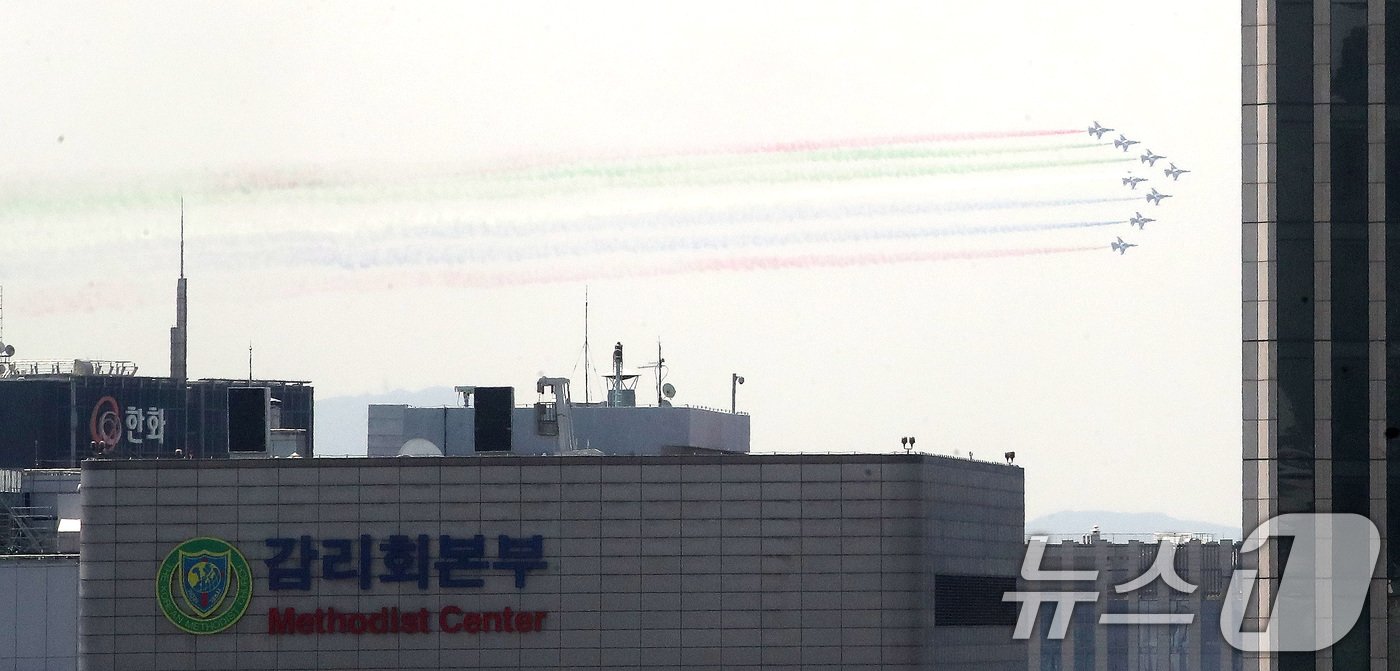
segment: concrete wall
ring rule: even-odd
[[[929,568],[968,574],[1016,575],[1021,544],[1022,471],[1008,466],[918,455],[682,456],[678,457],[508,457],[187,462],[88,461],[83,474],[82,653],[83,669],[267,669],[456,668],[531,669],[697,668],[817,670],[884,669],[1025,669],[1025,647],[1011,642],[1009,627],[933,628]],[[370,534],[376,543],[395,533],[430,535],[434,560],[439,556],[438,534],[543,535],[546,569],[530,572],[524,589],[516,589],[511,572],[484,570],[481,588],[375,584],[363,591],[353,580],[313,579],[308,592],[270,590],[267,538],[353,539]],[[254,592],[247,614],[227,632],[198,636],[183,633],[161,615],[152,592],[159,564],[180,542],[200,535],[224,539],[244,552],[252,568]],[[471,634],[445,633],[435,618],[431,634],[361,635],[345,634],[269,635],[269,611],[428,609],[434,618],[455,606],[467,611],[499,611],[548,612],[539,632]]]
[[[0,556],[0,671],[71,671],[78,668],[78,559],[76,555],[47,555],[43,556]]]
[[[1024,554],[1024,471],[999,464],[958,459],[935,458],[924,461],[919,487],[922,495],[923,555],[924,578],[930,586],[936,582],[936,574],[1019,576]],[[1027,650],[1024,642],[1009,646],[1015,626],[934,627],[931,620],[925,622],[927,667],[970,670],[986,668],[1025,668]],[[931,612],[934,606],[931,587],[925,594],[925,609]]]
[[[82,513],[78,487],[81,472],[77,469],[31,469],[23,472],[24,483],[23,490],[31,495],[31,505],[36,506],[53,508],[57,517],[67,519],[78,519]]]
[[[608,454],[638,455],[645,454],[664,454],[680,448],[689,448],[746,453],[749,448],[749,416],[698,408],[575,406],[571,408],[577,447],[597,449]],[[418,408],[401,405],[370,405],[368,411],[368,456],[395,456],[406,441],[415,438],[427,439],[449,456],[475,456],[475,409],[463,407]],[[512,452],[521,455],[553,454],[557,446],[557,437],[537,435],[534,408],[515,408],[512,415]]]

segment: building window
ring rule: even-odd
[[[1017,578],[1004,576],[973,576],[940,574],[935,576],[934,626],[1015,626],[1017,619],[1016,602],[1003,602],[1003,594],[1017,590]]]

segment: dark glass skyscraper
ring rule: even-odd
[[[1387,459],[1400,443],[1400,369],[1400,333],[1400,289],[1388,290],[1400,280],[1400,233],[1388,237],[1386,212],[1400,212],[1400,108],[1390,112],[1387,101],[1400,99],[1400,74],[1385,53],[1400,49],[1400,0],[1243,0],[1243,468],[1244,526],[1247,533],[1264,520],[1283,513],[1342,512],[1368,515],[1388,541],[1398,522],[1400,459]],[[1360,621],[1343,640],[1326,651],[1253,656],[1248,669],[1400,669],[1400,619],[1387,585],[1400,571],[1400,549],[1383,541],[1381,561]],[[1255,595],[1268,605],[1288,556],[1288,541],[1272,543],[1256,556],[1262,582]]]

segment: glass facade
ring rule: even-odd
[[[1245,532],[1276,514],[1319,512],[1354,513],[1385,521],[1384,537],[1400,531],[1400,509],[1395,496],[1400,465],[1388,458],[1400,449],[1400,418],[1400,375],[1400,346],[1391,346],[1391,333],[1400,335],[1400,292],[1387,289],[1400,275],[1400,236],[1389,236],[1386,212],[1400,212],[1400,186],[1386,177],[1400,165],[1400,113],[1389,110],[1387,101],[1400,99],[1400,70],[1384,54],[1400,52],[1400,21],[1386,20],[1391,11],[1400,17],[1400,0],[1246,0],[1243,7],[1244,253]],[[1282,653],[1270,669],[1395,668],[1384,646],[1372,647],[1371,632],[1388,630],[1388,607],[1366,608],[1348,636],[1324,654]],[[1281,539],[1257,553],[1262,576],[1279,578],[1292,544]],[[1385,577],[1400,578],[1400,544],[1386,544]],[[1382,598],[1384,583],[1375,583],[1371,598]]]

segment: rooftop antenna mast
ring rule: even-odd
[[[179,277],[177,281],[176,312],[176,325],[171,328],[171,356],[170,371],[171,377],[183,384],[187,375],[187,315],[187,282],[184,270],[184,204],[182,196],[181,204],[179,255]]]
[[[583,359],[585,387],[585,404],[591,403],[591,372],[589,336],[589,308],[588,287],[586,284],[585,289],[585,301]]]
[[[253,345],[251,340],[248,349],[248,380],[251,384],[253,380]]]
[[[643,368],[655,368],[655,385],[657,405],[659,407],[663,405],[663,371],[665,360],[662,355],[661,339],[658,336],[657,349],[657,361],[640,367]]]

